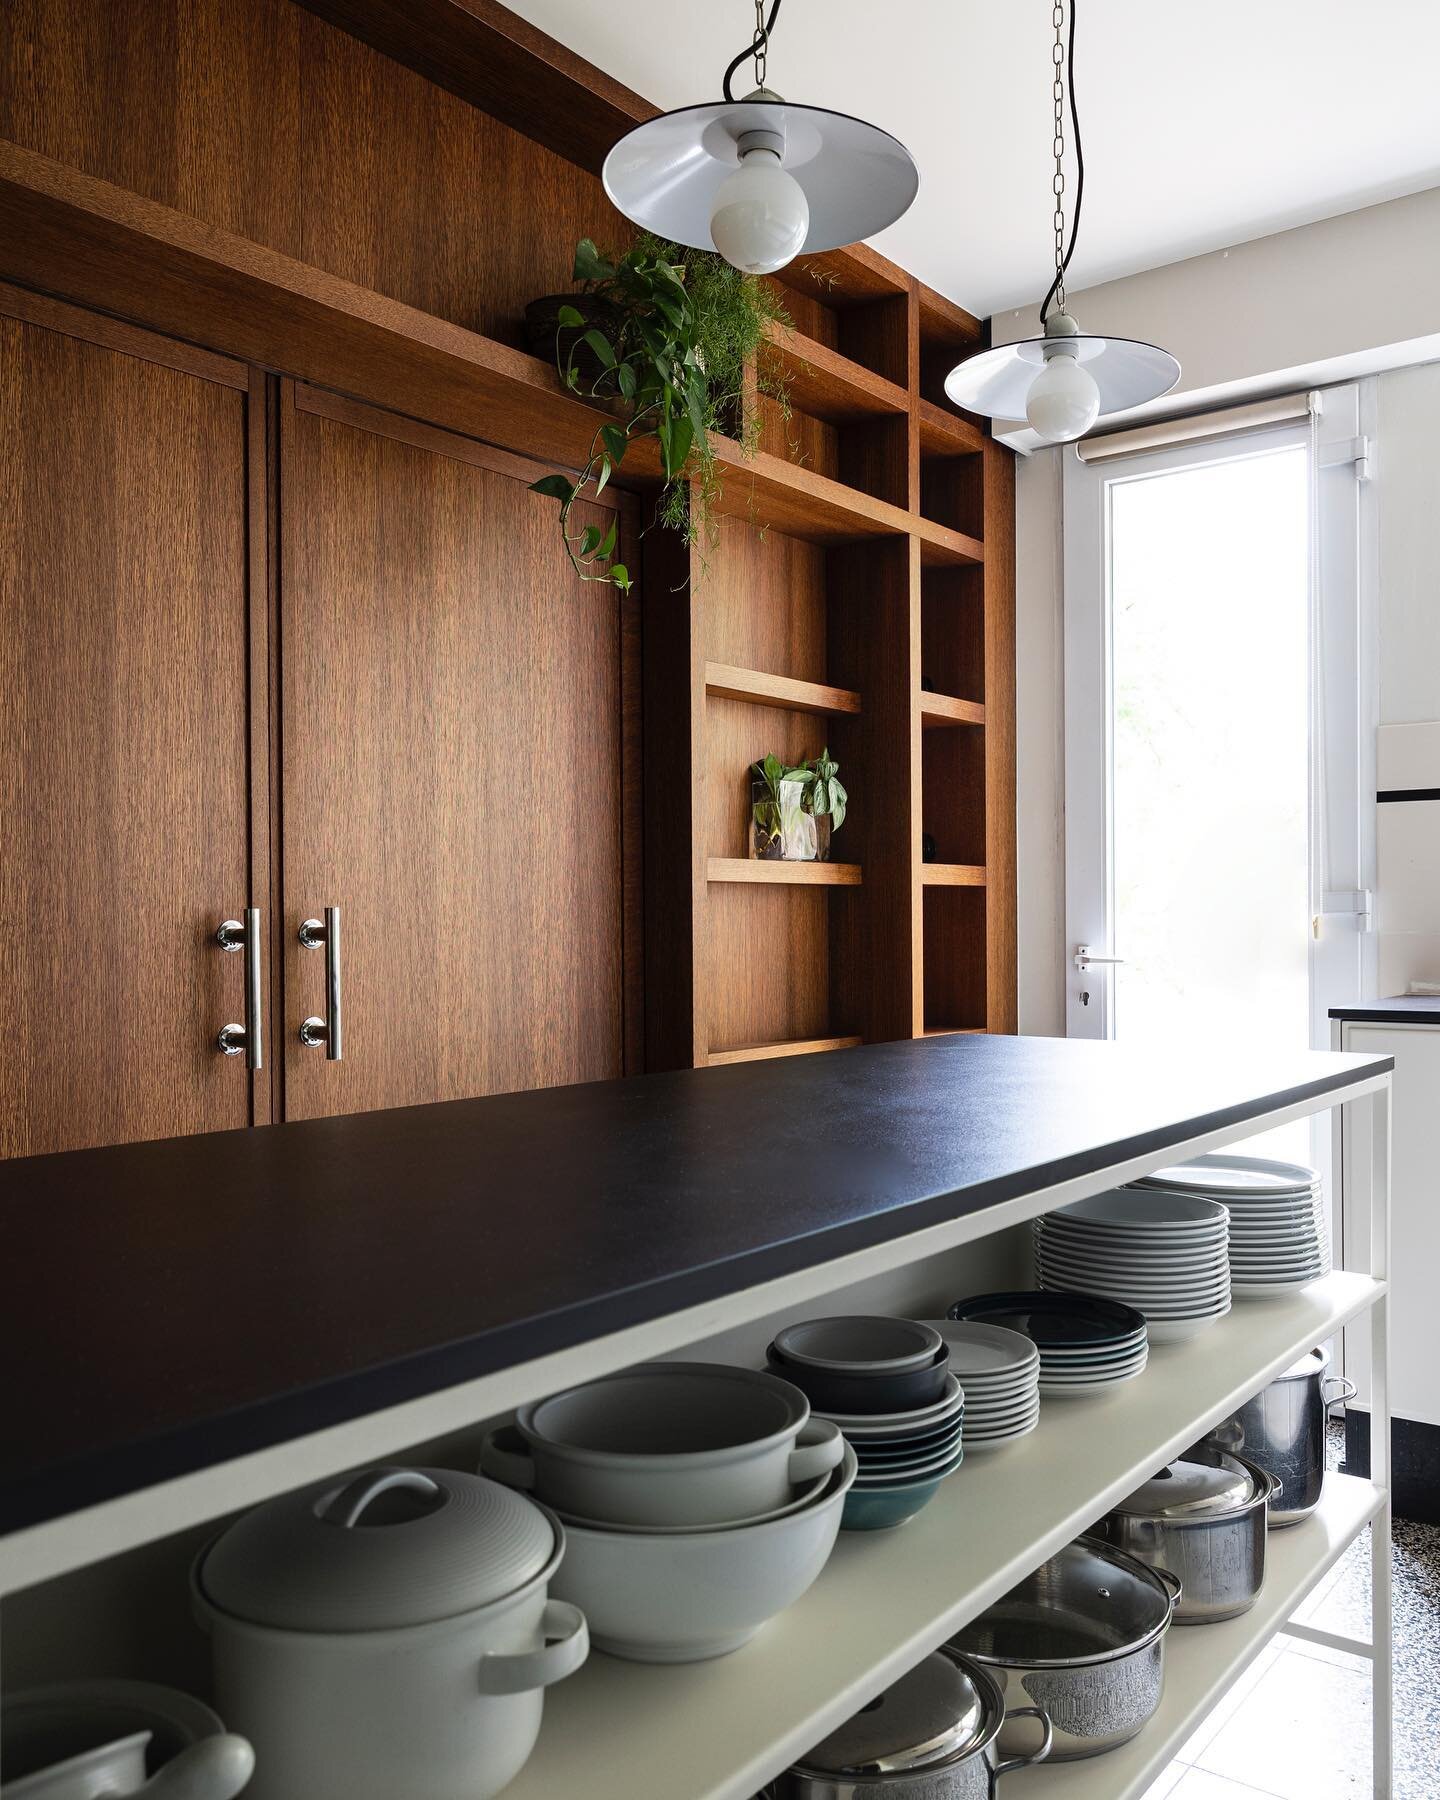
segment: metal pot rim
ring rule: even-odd
[[[1225,1450],[1223,1454],[1242,1466],[1255,1484],[1255,1491],[1250,1499],[1226,1511],[1194,1515],[1148,1512],[1116,1506],[1108,1516],[1126,1524],[1152,1525],[1165,1530],[1206,1530],[1248,1519],[1255,1511],[1281,1495],[1282,1485],[1276,1477],[1251,1459],[1235,1451]]]
[[[895,1785],[932,1777],[986,1752],[995,1741],[1004,1723],[1006,1712],[1003,1693],[996,1679],[971,1652],[960,1652],[948,1643],[941,1643],[936,1652],[961,1667],[974,1683],[985,1703],[985,1720],[976,1734],[964,1747],[908,1769],[867,1772],[825,1768],[797,1761],[787,1770],[788,1774],[809,1780],[858,1786]]]
[[[1124,1564],[1128,1572],[1140,1577],[1158,1591],[1164,1602],[1164,1614],[1158,1623],[1143,1635],[1113,1649],[1088,1655],[1064,1658],[1008,1657],[966,1649],[963,1653],[967,1659],[982,1666],[1012,1669],[1059,1670],[1096,1666],[1118,1661],[1149,1647],[1169,1629],[1181,1598],[1154,1569],[1129,1552],[1103,1539],[1084,1534],[1071,1543]]]

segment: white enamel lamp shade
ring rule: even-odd
[[[790,103],[769,95],[698,105],[663,114],[629,131],[609,152],[602,173],[605,190],[618,209],[639,226],[678,243],[713,250],[710,222],[718,189],[740,166],[740,139],[748,133],[774,133],[784,142],[780,165],[802,187],[810,216],[801,251],[814,253],[850,244],[882,230],[905,212],[918,192],[918,170],[906,147],[884,130],[840,112]]]

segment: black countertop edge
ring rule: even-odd
[[[254,1452],[272,1447],[621,1330],[988,1209],[1002,1202],[1139,1157],[1162,1156],[1174,1146],[1304,1099],[1316,1098],[1354,1084],[1354,1071],[1340,1071],[1261,1094],[1254,1100],[1175,1120],[1171,1125],[1088,1147],[1085,1151],[952,1190],[892,1201],[867,1215],[773,1241],[736,1255],[673,1270],[633,1286],[620,1285],[559,1309],[481,1331],[469,1337],[343,1373],[233,1410],[187,1420],[173,1429],[117,1443],[31,1471],[0,1477],[0,1534],[11,1532]],[[1394,1067],[1390,1058],[1369,1058],[1375,1074]],[[720,1071],[696,1071],[697,1078],[713,1082]]]
[[[1398,1022],[1440,1024],[1440,995],[1406,995],[1350,1004],[1330,1008],[1330,1019],[1344,1022],[1366,1022],[1373,1023]]]

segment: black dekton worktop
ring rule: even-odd
[[[1398,996],[1330,1008],[1331,1020],[1350,1022],[1440,1024],[1440,996]]]
[[[1390,1068],[1389,1059],[1315,1053],[1195,1055],[1056,1040],[958,1036],[0,1163],[0,1330],[6,1391],[0,1449],[0,1530],[14,1529],[728,1293],[1148,1153]]]

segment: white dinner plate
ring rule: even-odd
[[[1231,1309],[1228,1305],[1221,1312],[1205,1314],[1192,1318],[1168,1319],[1158,1319],[1152,1322],[1151,1333],[1154,1342],[1163,1344],[1184,1341],[1197,1336],[1227,1315]]]
[[[1081,1350],[1047,1350],[1042,1362],[1042,1370],[1099,1361],[1123,1360],[1145,1347],[1148,1335],[1142,1331],[1125,1340]]]
[[[979,1454],[999,1449],[1008,1444],[1018,1442],[1036,1429],[1039,1422],[1038,1413],[1035,1420],[1016,1431],[987,1438],[979,1438],[966,1441],[965,1448],[966,1455]]]
[[[1050,1215],[1064,1222],[1077,1220],[1110,1230],[1138,1229],[1143,1232],[1160,1227],[1170,1230],[1212,1229],[1226,1218],[1225,1208],[1220,1203],[1195,1195],[1140,1192],[1122,1188],[1079,1201]]]
[[[950,1348],[949,1367],[968,1389],[972,1380],[999,1379],[1033,1366],[1038,1361],[1038,1352],[1032,1340],[1015,1331],[981,1322],[940,1319],[919,1321],[938,1332]]]
[[[1212,1187],[1229,1192],[1260,1192],[1313,1187],[1319,1183],[1318,1171],[1305,1166],[1271,1159],[1219,1153],[1211,1153],[1156,1171],[1133,1184],[1184,1192],[1205,1191]]]
[[[1235,1284],[1233,1292],[1236,1299],[1260,1298],[1293,1292],[1321,1278],[1327,1271],[1283,1281],[1239,1282]]]

